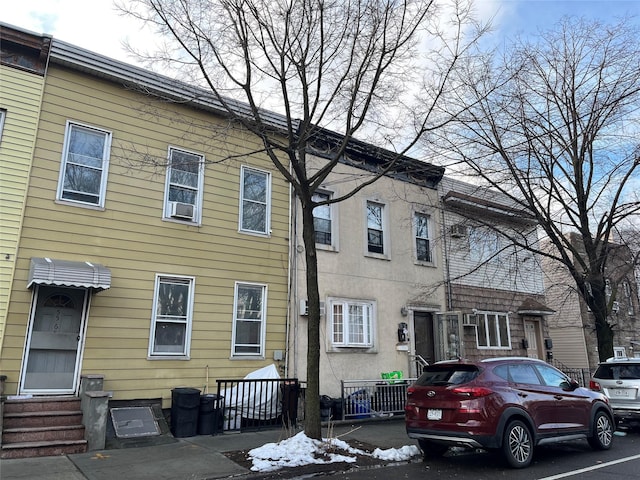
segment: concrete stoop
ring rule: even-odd
[[[6,459],[13,458],[23,458],[83,453],[87,451],[87,440],[85,440],[85,428],[82,424],[82,416],[81,403],[79,397],[37,397],[29,398],[7,399],[4,403],[2,434],[2,443],[0,451],[0,458]]]

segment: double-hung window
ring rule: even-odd
[[[189,352],[194,295],[195,279],[192,277],[156,275],[155,291],[149,350],[149,357],[159,356],[182,357],[188,356]]]
[[[477,263],[494,262],[500,260],[501,241],[497,232],[486,228],[476,227],[472,227],[469,232],[469,237],[470,256],[471,260]]]
[[[421,213],[414,213],[414,229],[415,237],[416,259],[420,262],[432,262],[432,255],[429,231],[429,221],[430,219],[428,215]]]
[[[240,231],[261,234],[269,234],[270,224],[270,173],[243,166],[241,170],[240,227]]]
[[[374,306],[372,302],[367,302],[344,299],[330,299],[331,324],[332,328],[331,334],[332,344],[338,347],[357,347],[368,348],[373,346],[373,328]]]
[[[4,127],[4,123],[6,115],[6,109],[0,108],[0,142],[2,139],[2,135]]]
[[[67,122],[60,173],[57,195],[58,200],[68,201],[91,206],[104,207],[111,139],[111,133],[103,130],[70,122]]]
[[[484,312],[476,312],[477,332],[477,344],[479,348],[499,348],[506,349],[511,347],[509,320],[508,314],[504,313]]]
[[[169,149],[166,181],[165,208],[164,217],[181,221],[196,222],[201,221],[201,212],[204,171],[204,156],[171,147]]]
[[[324,245],[332,245],[332,218],[331,214],[332,206],[328,204],[324,205],[316,206],[313,211],[315,235],[315,240],[317,244]],[[328,201],[330,197],[329,193],[317,192],[312,196],[312,201],[319,202]]]
[[[267,285],[236,282],[235,287],[233,334],[232,356],[253,356],[264,357],[265,336]]]
[[[385,254],[385,236],[384,227],[385,223],[384,212],[384,205],[373,201],[367,201],[366,207],[367,223],[367,250],[369,253],[380,254]]]

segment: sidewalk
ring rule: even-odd
[[[213,436],[200,436],[176,439],[171,443],[156,446],[103,450],[65,456],[0,460],[0,479],[5,480],[162,480],[199,480],[224,478],[246,474],[251,472],[225,457],[222,452],[251,449],[272,442],[277,442],[286,438],[283,430],[266,430],[258,432],[229,433]],[[335,425],[332,436],[345,440],[356,440],[385,449],[416,444],[406,436],[404,419]],[[328,433],[323,428],[323,437]]]

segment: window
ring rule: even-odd
[[[68,122],[65,135],[60,176],[57,196],[59,200],[63,200],[104,207],[105,199],[107,173],[111,139],[111,134],[105,131]]]
[[[499,260],[498,255],[501,248],[501,244],[499,236],[497,232],[484,228],[474,227],[469,229],[469,244],[471,260],[478,263],[482,263],[494,260]]]
[[[332,342],[334,346],[350,347],[371,347],[373,344],[373,336],[372,331],[373,325],[374,305],[370,302],[363,302],[359,301],[334,299],[330,300],[331,310],[331,324],[332,328],[331,335]]]
[[[432,255],[429,234],[429,222],[430,218],[428,215],[420,213],[414,213],[414,220],[415,243],[416,249],[416,259],[420,262],[432,262]]]
[[[204,156],[169,147],[168,164],[166,181],[165,206],[164,217],[184,221],[197,222],[201,220],[201,213],[203,181]]]
[[[241,174],[241,188],[240,229],[242,231],[263,234],[268,234],[270,226],[269,212],[270,210],[270,174],[265,172],[246,167],[242,167]]]
[[[544,365],[540,365],[536,364],[535,367],[542,377],[544,382],[547,386],[562,388],[570,384],[570,380],[562,373],[554,368],[550,366]]]
[[[0,108],[0,141],[2,140],[2,136],[5,118],[7,113],[6,109]]]
[[[313,213],[314,218],[315,240],[317,244],[324,245],[332,245],[332,216],[331,218],[332,209],[332,205],[322,205],[314,208]],[[311,199],[315,202],[329,201],[330,197],[330,194],[326,193],[316,192]]]
[[[367,209],[367,233],[368,253],[383,254],[385,253],[384,237],[384,207],[382,204],[370,201],[367,201],[366,207]]]
[[[149,356],[187,356],[189,351],[195,279],[191,277],[176,277],[157,275],[156,278],[149,351]]]
[[[232,352],[233,356],[264,356],[264,336],[266,320],[266,285],[256,284],[236,283],[235,288],[233,342]]]
[[[509,320],[507,314],[484,312],[479,312],[476,314],[477,326],[477,344],[479,348],[510,348],[510,337]]]

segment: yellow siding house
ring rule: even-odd
[[[0,349],[5,326],[9,294],[12,280],[22,220],[30,168],[39,114],[50,38],[38,36],[22,30],[9,29],[0,24],[0,30],[2,37],[2,52],[0,63]]]
[[[113,400],[162,399],[163,408],[170,405],[172,388],[184,386],[215,392],[217,378],[237,378],[272,363],[285,350],[288,284],[289,188],[252,137],[225,118],[213,100],[194,88],[52,39],[34,151],[19,242],[0,361],[0,372],[7,377],[5,393],[27,395],[76,395],[81,375],[104,375],[104,390],[113,392]],[[32,116],[37,117],[37,95],[31,92]],[[3,91],[3,99],[16,93]],[[32,141],[26,125],[24,135]],[[26,82],[13,82],[23,89]],[[22,212],[16,210],[16,224]]]

